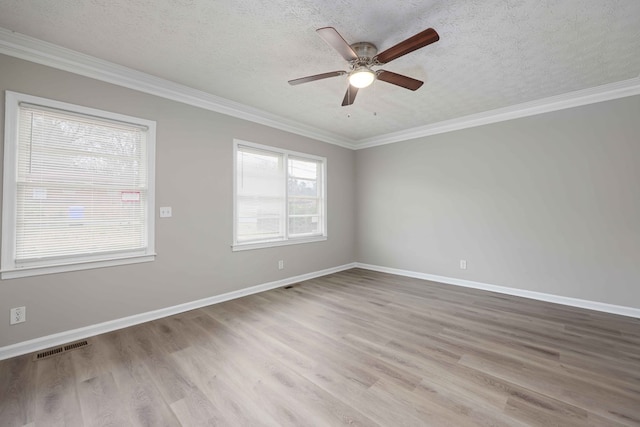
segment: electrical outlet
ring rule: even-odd
[[[460,269],[467,269],[467,261],[465,260],[460,260]]]
[[[10,312],[11,314],[10,323],[11,325],[24,322],[26,321],[26,307],[22,306],[24,307],[20,307],[12,308]]]
[[[170,207],[160,207],[160,218],[167,218],[172,217],[172,208]]]
[[[278,263],[278,269],[281,270],[284,268],[284,262],[283,260],[279,260]]]

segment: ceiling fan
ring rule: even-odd
[[[377,53],[377,48],[374,44],[367,42],[359,42],[349,45],[334,27],[324,27],[316,30],[320,37],[338,52],[349,63],[350,71],[339,70],[295,79],[287,81],[291,86],[327,78],[348,75],[349,85],[341,106],[353,105],[358,90],[368,86],[376,79],[414,91],[421,87],[424,82],[399,74],[383,70],[373,71],[373,67],[383,65],[391,61],[439,40],[439,35],[434,29],[429,28],[387,49],[381,53]]]

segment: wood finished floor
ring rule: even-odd
[[[212,306],[95,337],[90,346],[35,362],[30,354],[0,362],[0,426],[179,426],[221,425],[226,426],[461,426],[478,425],[599,426],[640,425],[640,320],[374,272],[356,269],[304,282],[289,289],[279,289]]]

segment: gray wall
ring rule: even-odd
[[[357,186],[357,260],[364,263],[632,307],[640,308],[640,95],[621,99],[358,151],[356,156]],[[468,270],[459,269],[459,259],[467,259]]]
[[[0,120],[4,129],[4,90],[10,90],[140,117],[157,121],[156,206],[173,206],[173,218],[159,219],[156,211],[156,261],[151,263],[0,281],[0,347],[51,334],[196,300],[255,285],[354,262],[355,180],[354,169],[355,155],[353,151],[249,122],[9,57],[0,55],[0,90],[2,94]],[[328,158],[328,241],[284,247],[237,252],[231,252],[232,230],[232,142],[233,138],[324,156]],[[9,308],[27,306],[27,322],[9,327]],[[285,270],[277,270],[277,262],[281,258],[285,263]]]

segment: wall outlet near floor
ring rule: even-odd
[[[465,260],[460,260],[460,269],[467,269],[467,261]]]
[[[278,263],[278,269],[281,270],[284,268],[284,262],[283,260],[279,260]]]
[[[10,311],[11,318],[10,319],[10,323],[11,325],[24,322],[26,321],[26,307],[22,306],[24,307],[20,307],[12,308]]]

